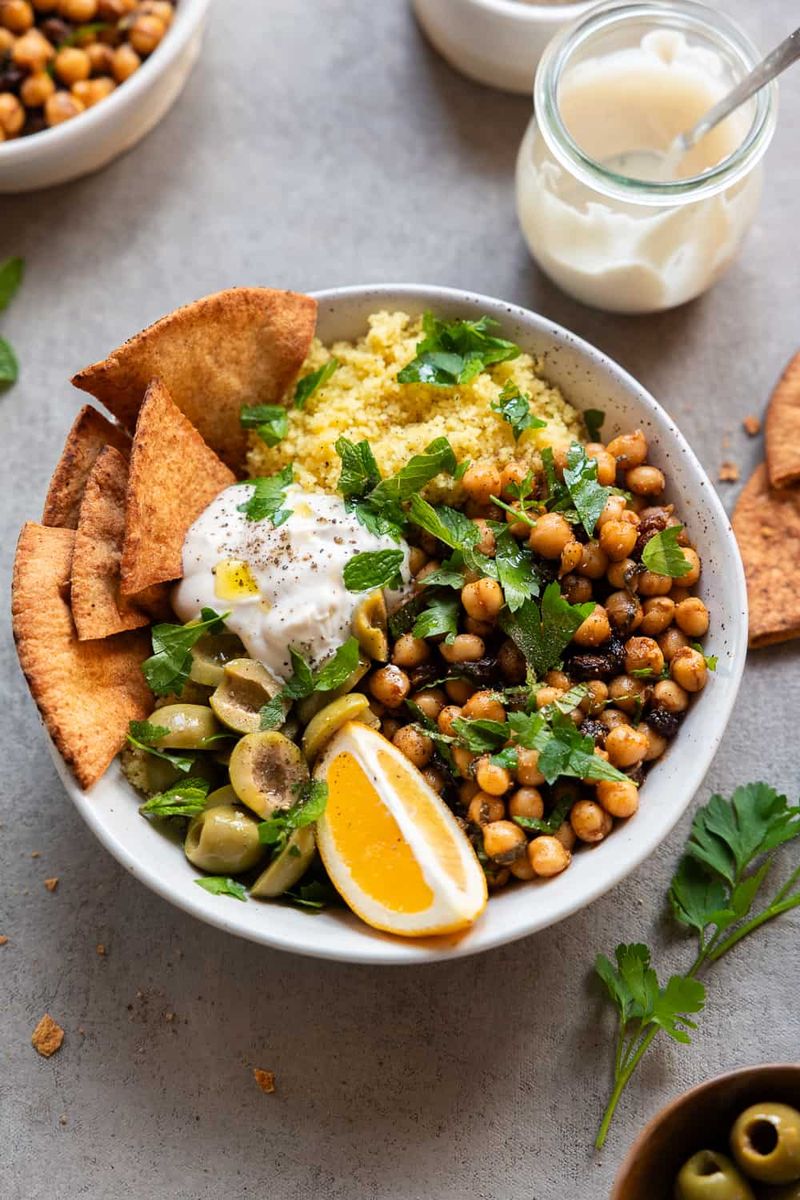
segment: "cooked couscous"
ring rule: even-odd
[[[529,461],[540,447],[566,448],[582,431],[580,416],[555,388],[539,376],[536,361],[527,353],[489,368],[467,384],[446,388],[396,382],[397,372],[413,359],[422,333],[421,320],[398,311],[373,313],[368,322],[368,333],[356,342],[338,342],[327,348],[316,338],[300,375],[320,368],[333,356],[340,364],[328,381],[313,392],[303,409],[290,408],[287,435],[271,449],[253,433],[248,466],[253,475],[272,475],[292,461],[296,481],[306,488],[335,491],[342,463],[333,446],[341,434],[353,440],[368,439],[383,475],[391,475],[437,437],[447,436],[458,460]],[[547,422],[545,428],[525,430],[516,443],[510,426],[491,407],[509,380],[530,396],[530,413]],[[439,499],[454,486],[451,481],[425,494]]]

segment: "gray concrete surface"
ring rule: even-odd
[[[692,1050],[660,1046],[634,1083],[602,1155],[589,1150],[609,1080],[609,1024],[589,972],[593,956],[622,939],[653,938],[665,966],[684,960],[663,919],[663,894],[689,818],[649,862],[590,910],[537,937],[473,960],[399,972],[302,961],[227,938],[179,913],[136,883],[92,840],[60,788],[16,664],[6,619],[2,624],[0,824],[0,1009],[0,1195],[10,1200],[258,1197],[405,1200],[602,1200],[635,1130],[672,1094],[735,1065],[798,1057],[797,918],[787,918],[720,967]],[[29,267],[24,289],[1,323],[22,359],[21,383],[0,399],[4,586],[19,523],[39,514],[45,486],[77,403],[67,377],[141,326],[183,301],[232,283],[263,283],[307,289],[351,282],[419,280],[483,290],[541,310],[598,344],[640,377],[678,418],[712,474],[729,457],[747,471],[761,448],[741,433],[741,418],[761,409],[777,373],[800,339],[797,303],[800,74],[787,79],[762,213],[740,262],[713,294],[679,312],[647,320],[606,317],[569,302],[540,277],[524,252],[512,209],[512,166],[530,106],[463,81],[428,50],[403,0],[244,0],[216,5],[201,62],[175,110],[141,146],[100,175],[48,193],[0,201],[0,255],[24,253]],[[796,794],[798,775],[793,720],[800,698],[797,650],[788,646],[752,656],[733,723],[700,796],[761,776]],[[788,0],[724,3],[766,47],[797,22]],[[29,1033],[45,1008],[67,1029],[63,1050],[47,1062],[31,1050]],[[277,1072],[278,1093],[262,1096],[251,1080],[254,1065]],[[59,876],[54,895],[42,882]]]

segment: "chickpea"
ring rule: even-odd
[[[627,713],[632,714],[641,710],[647,694],[647,687],[640,679],[627,675],[621,675],[613,679],[608,689],[608,696],[615,706]]]
[[[476,518],[473,522],[479,532],[479,539],[475,544],[475,548],[481,553],[489,557],[494,557],[496,548],[496,542],[495,535],[488,523],[488,521],[482,518]]]
[[[641,465],[628,470],[626,474],[626,486],[629,491],[641,496],[652,496],[661,494],[666,486],[666,480],[664,474],[655,466]]]
[[[555,839],[560,842],[563,847],[569,851],[573,849],[577,840],[575,833],[569,821],[565,820],[554,834]]]
[[[164,23],[159,17],[149,14],[137,14],[128,32],[129,40],[135,51],[140,55],[146,56],[152,53],[160,43],[166,32],[166,27]]]
[[[428,561],[429,556],[423,548],[419,546],[411,546],[409,553],[409,569],[412,577],[416,577]]]
[[[597,521],[597,528],[601,529],[604,524],[612,520],[616,521],[622,519],[622,515],[625,511],[627,506],[625,497],[619,495],[613,494],[608,499]]]
[[[585,447],[586,455],[597,463],[597,481],[602,486],[613,486],[616,480],[617,463],[615,459],[601,443],[588,443]]]
[[[610,832],[613,824],[611,816],[595,801],[584,799],[576,802],[572,807],[570,814],[570,823],[577,838],[582,841],[589,843],[595,843],[604,839]]]
[[[582,560],[583,554],[583,545],[574,539],[565,544],[561,554],[559,575],[569,574],[578,568]]]
[[[452,747],[452,757],[459,775],[463,778],[472,778],[473,774],[472,767],[478,756],[477,754],[459,746]]]
[[[538,768],[539,751],[520,747],[517,751],[518,764],[516,773],[518,782],[526,787],[534,787],[545,783],[545,777]]]
[[[20,88],[20,96],[24,105],[29,108],[34,108],[43,106],[47,100],[55,91],[54,81],[46,71],[40,71],[31,74],[24,80]]]
[[[672,714],[680,714],[688,709],[689,699],[687,692],[673,680],[661,680],[654,686],[653,697],[658,706],[662,707]]]
[[[55,52],[53,45],[42,34],[37,28],[33,27],[26,33],[17,39],[13,46],[12,61],[18,66],[30,72],[44,72],[46,65],[53,56]]]
[[[642,633],[649,637],[654,637],[664,632],[672,623],[675,612],[675,604],[669,596],[656,596],[646,600],[642,606],[643,612],[641,627]]]
[[[642,430],[638,429],[630,433],[620,435],[607,444],[607,450],[615,458],[618,467],[624,470],[639,466],[644,463],[647,457],[648,449],[647,441]]]
[[[58,7],[59,0],[32,0],[34,9],[39,13],[45,14],[55,11]]]
[[[608,556],[596,540],[591,540],[584,545],[581,561],[577,569],[578,574],[594,580],[602,579],[606,572],[609,562]]]
[[[465,808],[468,807],[472,800],[479,792],[478,784],[472,779],[466,779],[458,785],[458,789],[459,801]],[[504,813],[496,818],[501,819]]]
[[[461,707],[456,705],[448,705],[441,708],[436,719],[438,728],[441,733],[447,736],[455,736],[455,731],[453,727],[454,720],[462,717],[463,711]]]
[[[509,507],[510,510],[504,510],[504,515],[511,534],[515,539],[522,540],[528,539],[532,530],[533,521],[529,518],[523,517],[518,519],[517,514],[522,511],[519,501],[512,500]]]
[[[88,79],[91,73],[91,65],[89,57],[84,50],[71,46],[67,46],[57,52],[54,62],[54,70],[59,79],[68,86],[80,81]]]
[[[666,595],[670,592],[672,585],[671,577],[651,572],[647,569],[638,574],[638,590],[641,595],[649,597]]]
[[[571,859],[571,853],[558,838],[546,835],[542,835],[533,839],[528,845],[527,852],[530,864],[537,876],[549,878],[561,873],[569,866]]]
[[[424,639],[414,637],[410,632],[400,636],[395,643],[392,654],[392,663],[398,666],[412,668],[420,665],[430,658],[430,648]]]
[[[568,574],[561,579],[561,586],[564,597],[572,604],[585,603],[592,599],[593,592],[591,580],[578,574]]]
[[[400,708],[410,691],[410,682],[408,676],[398,666],[389,664],[373,672],[369,680],[369,688],[372,695],[389,709]]]
[[[517,487],[522,484],[528,474],[529,468],[524,464],[513,459],[503,467],[501,471],[501,489],[499,495],[506,500],[510,500],[514,498],[513,493],[510,489],[512,487]]]
[[[0,55],[4,56],[11,52],[17,40],[12,32],[0,24]]]
[[[534,527],[530,533],[528,544],[533,551],[542,557],[548,559],[559,559],[566,545],[574,540],[571,526],[561,514],[552,512],[544,514],[538,518]]]
[[[510,789],[512,782],[509,771],[505,768],[492,763],[489,756],[483,756],[477,760],[474,773],[476,781],[481,790],[491,795],[500,796],[505,794]]]
[[[591,680],[586,685],[588,690],[581,702],[579,707],[588,714],[592,715],[603,711],[609,695],[609,689],[605,682],[598,680]]]
[[[446,705],[446,695],[440,688],[420,690],[410,698],[429,719],[436,721]]]
[[[525,854],[511,864],[509,869],[513,878],[523,881],[531,881],[536,878],[536,874],[530,862],[528,855]]]
[[[511,876],[510,868],[488,865],[484,867],[488,889],[492,892],[496,891],[505,886],[509,883]]]
[[[690,594],[689,590],[678,586],[674,586],[669,594],[675,605],[676,606],[684,600],[690,598]]]
[[[469,802],[467,813],[467,819],[474,825],[481,826],[503,820],[506,814],[504,801],[498,797],[478,790]]]
[[[20,132],[24,124],[25,118],[24,108],[17,97],[9,92],[0,93],[0,127],[7,138],[15,137]]]
[[[483,840],[484,850],[489,858],[504,865],[511,863],[525,853],[527,842],[524,832],[514,823],[506,820],[489,822],[483,829]]]
[[[463,707],[463,717],[471,719],[488,719],[503,723],[506,719],[506,711],[501,702],[496,698],[496,694],[489,690],[482,690],[474,693]]]
[[[638,789],[634,783],[618,781],[598,781],[596,789],[598,801],[605,811],[612,817],[623,819],[631,817],[639,808],[639,798]]]
[[[398,729],[392,739],[393,743],[413,765],[419,768],[426,767],[433,757],[434,747],[432,739],[413,725],[409,724]]]
[[[644,760],[648,747],[648,738],[640,729],[629,726],[621,725],[608,732],[605,742],[605,748],[612,765],[621,768],[632,767]]]
[[[660,674],[664,666],[664,656],[658,643],[650,637],[632,637],[625,644],[625,670],[629,674],[636,670],[649,670],[656,675]]]
[[[429,575],[438,570],[441,566],[441,562],[434,558],[425,563],[416,574],[415,580],[415,584],[420,585]]]
[[[30,3],[25,0],[0,0],[0,24],[13,33],[19,35],[26,33],[34,24],[34,13]]]
[[[440,652],[445,661],[452,664],[477,661],[485,655],[485,645],[481,638],[472,634],[458,634],[450,645],[443,643],[440,647]]]
[[[547,672],[544,681],[547,686],[557,689],[562,692],[568,691],[571,685],[569,677],[564,671],[554,669]]]
[[[507,639],[500,645],[497,655],[498,666],[505,680],[512,684],[521,683],[526,677],[526,666],[523,654],[511,639]]]
[[[630,725],[628,715],[615,707],[608,707],[599,715],[598,719],[609,731],[621,725]]]
[[[171,24],[174,17],[174,10],[172,4],[167,0],[140,0],[138,7],[139,12],[153,15],[158,17],[164,24],[168,28]]]
[[[638,727],[640,731],[644,732],[647,738],[648,746],[644,761],[650,762],[655,760],[662,756],[667,748],[668,744],[667,739],[655,731],[646,723],[641,723]]]
[[[113,70],[113,48],[105,43],[95,42],[84,47],[89,59],[93,75],[110,76]]]
[[[605,601],[605,607],[610,622],[614,629],[624,634],[636,629],[643,623],[643,613],[642,608],[637,599],[626,590],[620,590],[610,594]]]
[[[522,787],[514,791],[508,802],[508,811],[511,818],[520,817],[531,819],[542,819],[544,812],[544,805],[541,793],[536,787]]]
[[[498,582],[490,578],[481,578],[474,582],[465,584],[461,592],[461,602],[468,615],[477,620],[488,622],[496,620],[504,603],[504,597],[502,589]]]
[[[553,703],[559,699],[563,693],[560,689],[554,687],[540,686],[537,691],[535,697],[535,702],[537,709],[541,709]]]
[[[581,646],[593,647],[602,644],[611,636],[611,627],[605,608],[600,605],[596,605],[594,610],[583,622],[578,628],[573,636],[575,643]]]
[[[447,680],[444,686],[448,698],[456,705],[463,706],[476,691],[476,686],[466,679]]]
[[[620,561],[629,557],[636,545],[638,534],[635,526],[621,520],[612,520],[604,523],[599,534],[600,545],[605,554],[613,561]]]
[[[72,85],[71,91],[72,95],[78,98],[87,108],[93,106],[109,96],[116,86],[113,80],[107,77],[101,77],[80,82]]]
[[[682,647],[673,657],[670,663],[670,672],[673,679],[688,692],[695,693],[701,691],[706,685],[708,673],[708,669],[703,655],[690,647]]]
[[[435,766],[426,766],[421,772],[427,783],[437,794],[441,794],[447,785],[448,779],[444,772],[439,768]]]
[[[620,561],[610,563],[606,575],[609,584],[616,589],[622,589],[632,592],[638,591],[638,582],[639,566],[634,560],[627,558]]]
[[[680,585],[685,588],[689,588],[695,585],[699,579],[701,574],[701,561],[699,556],[695,550],[691,547],[683,547],[682,551],[685,558],[689,563],[691,568],[689,572],[680,577]]]
[[[96,0],[59,0],[58,8],[61,16],[66,20],[81,24],[93,21],[97,15],[98,5]]]
[[[497,467],[489,463],[472,463],[467,469],[462,480],[463,489],[467,496],[472,499],[484,504],[488,503],[493,495],[499,497],[502,487],[501,474]]]
[[[387,739],[392,740],[401,727],[401,723],[397,718],[386,716],[381,720],[381,732]]]
[[[141,65],[141,60],[139,56],[130,44],[124,43],[115,49],[113,53],[112,74],[117,83],[122,83],[130,77]]]
[[[673,626],[669,628],[661,635],[657,639],[665,660],[669,663],[677,652],[682,649],[688,647],[688,640],[682,632]]]
[[[680,602],[675,609],[675,619],[678,626],[688,637],[699,638],[705,635],[709,627],[709,614],[704,602],[697,597],[690,597]]]

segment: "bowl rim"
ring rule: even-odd
[[[211,4],[211,0],[178,0],[174,21],[161,43],[133,75],[104,99],[77,118],[26,137],[16,138],[0,143],[0,162],[1,166],[24,164],[50,152],[69,151],[79,142],[99,134],[104,126],[113,123],[115,116],[126,112],[138,102],[140,95],[155,83],[157,79],[173,66],[201,25]]]
[[[737,1079],[751,1077],[755,1082],[760,1075],[765,1076],[778,1070],[796,1070],[800,1084],[800,1062],[773,1062],[749,1067],[740,1067],[702,1081],[674,1097],[655,1114],[640,1131],[629,1148],[615,1178],[608,1200],[621,1200],[621,1189],[625,1184],[642,1148],[664,1121],[687,1104],[691,1104],[706,1092]]]
[[[557,3],[531,3],[526,0],[457,0],[458,3],[493,14],[518,21],[522,24],[531,24],[552,22],[562,24],[577,18],[600,1],[598,0],[570,0]]]
[[[608,371],[655,416],[669,425],[674,446],[683,452],[695,473],[703,480],[706,503],[713,510],[732,560],[736,594],[732,605],[743,617],[731,639],[731,669],[712,715],[716,732],[707,739],[707,753],[694,759],[682,772],[683,802],[669,812],[666,826],[635,843],[627,855],[620,856],[608,873],[562,904],[558,911],[543,918],[531,904],[530,917],[509,932],[502,926],[476,946],[471,940],[422,945],[415,939],[364,936],[361,950],[337,947],[335,939],[298,941],[286,931],[278,931],[266,920],[255,929],[240,923],[230,908],[207,903],[214,898],[197,887],[184,894],[132,851],[104,821],[91,790],[81,789],[51,742],[50,747],[62,783],[79,812],[99,841],[128,871],[169,902],[210,925],[271,948],[327,960],[375,965],[408,966],[471,956],[526,937],[563,920],[595,902],[645,861],[669,834],[692,801],[724,735],[739,690],[747,650],[747,604],[744,571],[730,523],[718,495],[680,429],[650,393],[613,359],[584,339],[541,314],[500,299],[461,289],[425,284],[389,283],[344,286],[310,292],[320,307],[335,306],[345,299],[370,301],[378,310],[382,300],[399,306],[405,300],[417,306],[471,306],[520,323],[585,357],[594,368]]]

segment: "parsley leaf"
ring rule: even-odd
[[[464,585],[464,579],[465,565],[463,556],[460,551],[456,551],[442,563],[440,567],[434,571],[427,574],[419,583],[426,588],[437,586],[461,590]]]
[[[240,421],[243,428],[255,428],[258,435],[267,446],[274,447],[285,437],[288,431],[288,413],[284,405],[263,405],[242,406],[240,413]]]
[[[352,592],[361,592],[396,586],[401,580],[400,570],[405,559],[405,551],[398,549],[386,549],[382,550],[361,552],[352,557],[344,567],[343,576],[346,589]]]
[[[411,496],[409,515],[410,520],[452,549],[463,551],[467,548],[473,547],[480,537],[479,531],[476,525],[460,511],[443,505],[434,507],[417,494]]]
[[[458,619],[460,608],[460,602],[458,598],[444,595],[429,595],[425,597],[428,602],[427,607],[417,617],[412,629],[412,633],[415,638],[427,638],[442,634],[447,634],[446,641],[450,645],[458,632]]]
[[[22,281],[24,270],[24,260],[19,257],[12,257],[0,264],[0,311],[6,308],[16,293]]]
[[[409,499],[440,473],[444,472],[453,475],[457,468],[457,460],[448,439],[440,436],[426,447],[423,453],[414,455],[395,475],[382,480],[374,489],[369,497],[370,504],[379,509]]]
[[[662,530],[649,539],[642,550],[641,561],[647,569],[656,574],[680,578],[692,571],[692,565],[685,556],[678,542],[678,538],[683,529],[682,525],[674,525]]]
[[[495,545],[495,562],[499,579],[504,595],[506,604],[511,613],[518,611],[526,601],[539,595],[540,581],[533,556],[514,538],[507,528],[503,528],[496,536]]]
[[[690,1042],[689,1030],[695,1030],[696,1024],[687,1015],[702,1012],[705,1001],[705,988],[701,982],[690,977],[673,975],[662,988],[652,967],[649,948],[641,944],[622,944],[615,949],[615,965],[603,955],[597,955],[595,967],[618,1011],[623,1036],[628,1025],[636,1021],[638,1034],[651,1025],[659,1026],[675,1041],[686,1044]]]
[[[509,738],[509,727],[507,723],[484,718],[468,719],[458,717],[453,722],[453,728],[459,740],[467,749],[479,753],[493,752],[499,750]]]
[[[253,489],[249,498],[237,507],[237,511],[244,513],[248,521],[259,521],[270,517],[275,528],[284,523],[291,514],[291,510],[282,507],[286,499],[285,491],[293,483],[293,471],[292,464],[287,464],[278,475],[267,477],[256,477],[242,482],[239,486],[247,486]]]
[[[587,536],[592,537],[598,520],[612,491],[610,487],[602,487],[597,480],[597,464],[595,460],[588,457],[583,447],[577,443],[573,443],[567,453],[567,464],[563,472],[564,483]]]
[[[539,750],[538,767],[549,784],[564,776],[587,780],[628,781],[628,777],[594,753],[594,743],[591,737],[583,735],[569,716],[553,706],[550,712],[540,711],[532,714],[510,713],[508,720],[519,744],[526,748]]]
[[[354,444],[341,436],[334,445],[342,461],[342,470],[337,487],[348,503],[348,507],[370,531],[379,535],[387,533],[395,537],[401,536],[406,523],[406,517],[401,504],[413,497],[429,482],[444,471],[452,475],[457,471],[457,461],[449,441],[444,437],[437,438],[427,446],[421,454],[414,455],[395,475],[382,479],[368,442]]]
[[[350,637],[343,645],[339,647],[331,659],[326,663],[315,673],[312,691],[331,691],[341,686],[358,665],[359,657],[359,645],[355,637]]]
[[[530,410],[530,395],[521,391],[513,381],[509,380],[505,384],[496,401],[492,402],[491,409],[503,418],[511,427],[514,440],[518,441],[522,433],[528,429],[538,429],[546,427],[547,422],[533,415]]]
[[[328,882],[323,880],[312,880],[308,883],[302,884],[296,889],[284,892],[282,898],[310,911],[318,911],[337,901],[338,894]]]
[[[260,730],[277,729],[286,719],[287,702],[304,699],[314,693],[335,690],[354,672],[359,660],[359,646],[355,637],[350,637],[318,671],[314,673],[299,651],[290,646],[293,674],[278,694],[260,709]]]
[[[567,790],[558,800],[547,817],[539,818],[530,818],[518,816],[513,817],[514,822],[523,828],[543,834],[555,834],[566,819],[572,806],[579,797],[576,793]]]
[[[229,877],[215,876],[208,876],[194,881],[198,885],[210,893],[216,895],[227,895],[242,901],[247,901],[247,889],[240,883]]]
[[[532,600],[526,600],[516,612],[502,612],[500,619],[501,627],[515,643],[538,678],[542,677],[560,662],[563,653],[578,628],[594,609],[594,602],[572,605],[562,596],[557,582],[553,581],[547,586],[539,606]]]
[[[217,633],[222,631],[224,621],[229,614],[221,616],[209,608],[202,608],[201,620],[183,625],[160,623],[153,626],[151,630],[153,655],[144,661],[142,669],[151,690],[159,696],[173,693],[180,694],[189,676],[192,660],[191,649],[206,632]]]
[[[299,409],[303,409],[309,397],[320,387],[327,383],[340,364],[336,357],[331,357],[323,366],[299,379],[294,392],[294,406]]]
[[[326,783],[319,780],[310,779],[300,785],[298,799],[290,808],[276,811],[269,819],[260,823],[258,827],[259,839],[262,844],[272,846],[276,855],[286,847],[293,833],[317,821],[325,810],[328,797],[328,787]]]
[[[703,655],[707,668],[712,672],[716,670],[718,663],[718,656],[714,655],[705,655],[703,646],[698,641],[690,643],[692,649]]]
[[[399,383],[426,383],[434,386],[447,387],[468,383],[489,366],[518,357],[522,350],[512,342],[490,335],[489,330],[499,325],[487,315],[476,321],[466,320],[442,321],[428,311],[423,318],[423,336],[416,348],[415,358],[397,374]]]
[[[605,412],[597,409],[585,409],[582,414],[588,437],[588,442],[599,442],[600,436],[605,419]]]
[[[178,816],[183,817],[193,817],[203,810],[210,788],[209,781],[199,778],[191,777],[174,785],[167,790],[151,797],[138,809],[142,815],[163,818]]]
[[[0,337],[0,384],[4,385],[13,383],[17,380],[19,371],[18,362],[12,348],[6,339]]]
[[[800,836],[800,806],[789,806],[787,798],[764,783],[754,783],[736,789],[729,801],[718,794],[713,795],[706,806],[700,809],[695,816],[687,849],[688,854],[733,885],[738,882],[751,862],[760,855]]]
[[[138,721],[132,720],[129,724],[127,739],[129,745],[168,762],[179,772],[186,774],[192,769],[194,762],[192,757],[169,753],[155,747],[153,743],[168,735],[170,731],[167,727],[152,724],[148,721]]]

